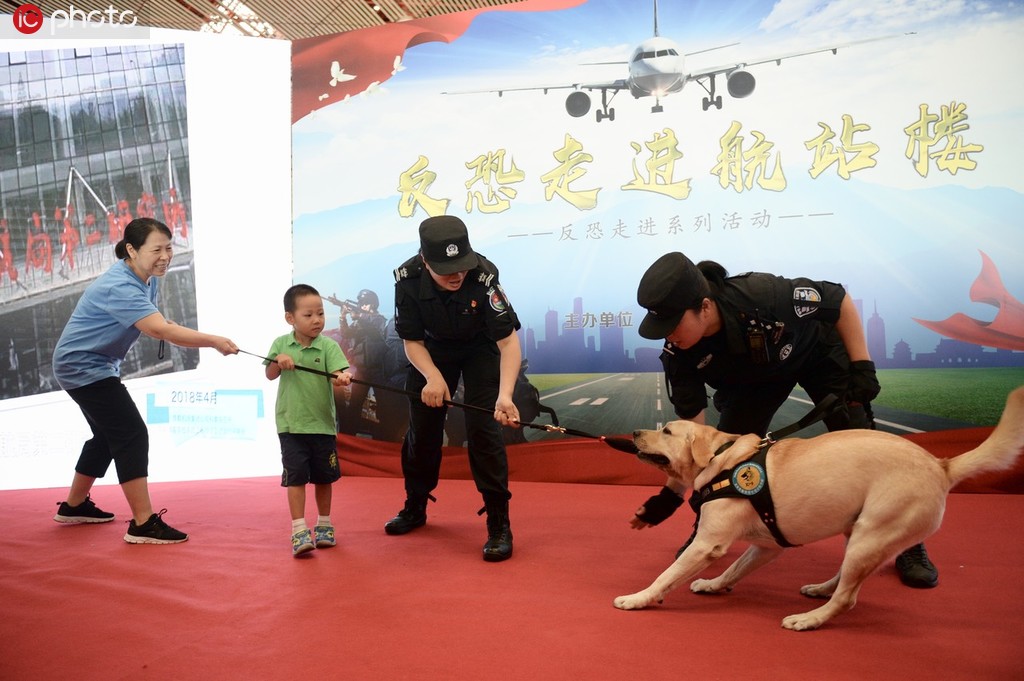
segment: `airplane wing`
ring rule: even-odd
[[[722,96],[716,94],[716,75],[726,76],[729,95],[734,98],[743,98],[751,94],[755,87],[755,77],[744,69],[748,67],[773,62],[779,64],[786,59],[826,52],[836,53],[839,49],[914,34],[912,33],[877,37],[734,62],[728,64],[685,71],[681,61],[672,69],[654,66],[649,69],[643,58],[654,55],[654,51],[671,50],[666,56],[676,55],[675,44],[663,38],[656,37],[642,43],[634,55],[641,54],[641,67],[635,74],[631,65],[629,77],[612,80],[551,85],[495,88],[484,90],[450,91],[441,93],[448,95],[496,93],[501,97],[505,92],[526,91],[573,90],[566,98],[566,110],[571,116],[580,117],[589,112],[591,107],[590,97],[584,91],[601,91],[601,105],[595,114],[599,123],[603,119],[614,120],[614,109],[608,104],[619,91],[630,90],[635,98],[650,96],[657,98],[651,112],[662,112],[660,97],[679,91],[686,82],[698,82],[709,94],[702,99],[705,112],[711,105],[721,110]],[[734,43],[691,53],[687,56],[738,44]],[[590,64],[624,64],[626,62],[598,62]]]
[[[711,67],[696,69],[687,74],[687,81],[694,81],[711,76],[730,72],[735,70],[766,63],[775,62],[778,66],[783,60],[792,58],[825,52],[831,52],[835,54],[838,50],[861,44],[880,41],[915,34],[906,32],[905,34],[882,36],[844,43],[802,50],[750,60],[739,61],[728,64]]]
[[[616,92],[622,90],[628,89],[629,85],[626,79],[618,79],[610,81],[583,82],[561,85],[514,87],[507,87],[498,89],[442,92],[441,94],[453,95],[466,94],[495,93],[501,95],[505,92],[522,91],[534,91],[541,90],[546,94],[548,90],[566,89],[595,91],[596,90]],[[619,61],[585,62],[580,65],[584,66],[617,65],[628,66],[629,61]],[[732,43],[709,48],[688,53],[684,56],[690,56],[702,53],[734,46],[740,43]],[[723,67],[714,73],[734,70],[736,66]],[[702,73],[703,77],[711,73]]]
[[[453,95],[491,93],[497,93],[500,97],[504,92],[527,91],[534,91],[541,90],[546,94],[548,90],[570,89],[575,90],[608,90],[615,91],[627,89],[628,85],[626,79],[618,79],[613,81],[583,82],[568,84],[540,86],[514,87],[508,87],[497,89],[482,90],[450,91],[443,92],[440,94]]]

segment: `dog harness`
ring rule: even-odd
[[[731,469],[722,471],[709,483],[691,495],[689,502],[699,521],[701,504],[714,499],[731,497],[748,499],[763,523],[771,533],[777,544],[785,548],[799,546],[789,542],[778,527],[774,506],[770,491],[766,469],[766,457],[769,449],[776,441],[767,439],[762,441],[754,455]],[[716,456],[734,443],[730,442],[716,453]]]
[[[775,432],[769,432],[761,441],[753,456],[730,469],[722,471],[709,483],[691,495],[689,502],[696,515],[695,526],[699,522],[701,505],[710,500],[729,497],[747,498],[764,524],[771,533],[777,544],[785,548],[799,546],[788,541],[778,527],[773,501],[771,496],[766,468],[766,457],[771,446],[784,437],[826,417],[839,407],[838,397],[829,394],[806,415],[797,422]],[[730,447],[736,441],[729,441],[713,454],[717,456]]]

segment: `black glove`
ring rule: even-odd
[[[673,514],[683,504],[683,499],[667,486],[661,489],[658,494],[650,497],[636,514],[639,519],[651,525],[659,524]]]
[[[850,362],[850,373],[849,386],[846,400],[863,404],[869,404],[879,393],[881,388],[876,376],[875,365],[870,359]]]

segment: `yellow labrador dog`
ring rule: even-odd
[[[896,435],[868,430],[838,431],[807,439],[783,439],[770,447],[762,469],[744,464],[757,450],[762,440],[755,435],[739,436],[688,421],[672,421],[661,430],[635,430],[633,440],[640,459],[661,469],[671,478],[700,491],[730,468],[744,473],[736,483],[749,490],[765,481],[773,502],[777,527],[789,545],[802,545],[842,533],[847,538],[845,554],[838,573],[825,583],[802,586],[801,594],[829,600],[819,608],[783,618],[782,627],[793,630],[812,630],[853,607],[862,583],[887,560],[908,547],[920,543],[940,527],[948,491],[960,481],[983,472],[1004,470],[1013,466],[1024,445],[1024,390],[1022,386],[1011,393],[996,429],[979,447],[951,459],[938,459],[919,446]],[[728,591],[749,573],[778,557],[783,551],[750,501],[741,496],[711,498],[702,505],[696,537],[675,562],[644,590],[614,599],[615,607],[632,611],[663,601],[664,596],[721,558],[736,539],[751,543],[748,549],[720,575],[711,579],[697,579],[689,585],[694,593],[718,593]],[[734,443],[715,457],[715,453],[730,442]],[[756,480],[764,470],[766,480]]]

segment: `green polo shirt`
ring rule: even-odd
[[[300,370],[280,372],[275,412],[278,433],[321,434],[333,434],[337,432],[335,417],[335,405],[333,384],[327,377]],[[349,364],[338,343],[332,339],[321,335],[313,339],[309,347],[303,347],[290,333],[275,339],[267,356],[273,358],[283,353],[292,357],[296,365],[331,373],[347,369]]]

